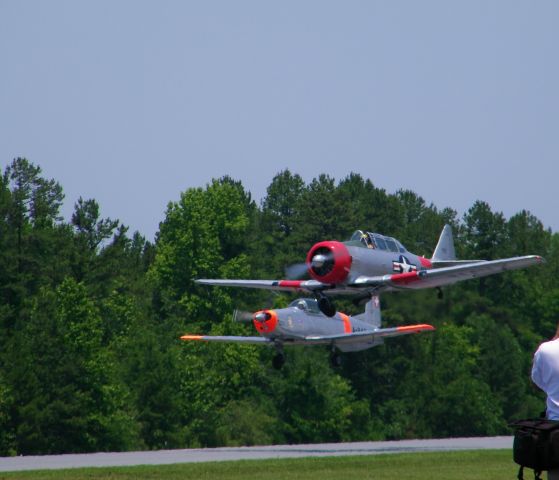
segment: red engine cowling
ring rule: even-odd
[[[314,279],[324,283],[337,284],[343,282],[349,274],[351,268],[352,258],[349,253],[347,248],[343,243],[335,241],[324,241],[316,244],[310,249],[307,255],[306,262],[309,273]]]

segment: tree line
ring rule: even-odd
[[[169,203],[153,244],[115,219],[103,218],[96,200],[79,198],[69,222],[59,214],[65,196],[60,183],[43,177],[40,167],[19,157],[3,169],[0,186],[0,455],[14,455],[260,444],[345,441],[508,434],[507,421],[543,410],[544,398],[528,381],[532,355],[538,344],[553,335],[559,315],[559,237],[526,210],[507,218],[479,200],[460,218],[452,208],[439,209],[408,189],[390,194],[354,172],[338,182],[324,173],[306,184],[300,176],[285,169],[272,179],[265,198],[258,205],[240,182],[226,176],[199,188],[189,188]],[[269,292],[197,286],[194,278],[284,278],[286,265],[301,262],[312,243],[326,239],[346,240],[356,228],[395,236],[412,252],[430,256],[444,223],[453,226],[458,257],[491,259],[524,254],[543,254],[546,265],[466,282],[445,288],[442,300],[433,290],[383,295],[383,324],[433,323],[436,333],[393,339],[368,351],[345,354],[341,369],[330,367],[327,348],[293,347],[281,372],[271,368],[272,349],[249,345],[187,344],[178,340],[183,333],[252,334],[251,326],[232,322],[232,311],[286,306],[293,297]],[[349,301],[338,301],[339,309],[353,315],[363,310]]]

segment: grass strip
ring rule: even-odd
[[[515,478],[518,468],[512,461],[512,452],[508,450],[480,450],[474,451],[415,453],[405,454],[393,454],[341,457],[321,457],[294,459],[248,460],[151,466],[93,468],[15,472],[0,472],[0,479],[37,480],[87,480],[151,480],[156,479],[175,480],[243,480],[249,478],[264,480],[305,480],[309,479],[328,480],[361,480],[365,479],[384,480],[408,479],[413,480],[451,479],[456,480],[479,480],[483,479],[500,480]]]

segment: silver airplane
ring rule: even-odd
[[[426,288],[438,288],[440,293],[440,287],[464,280],[500,273],[504,271],[524,268],[545,262],[541,256],[531,255],[495,260],[457,260],[451,227],[447,224],[443,229],[432,257],[428,259],[410,252],[396,239],[375,233],[356,231],[348,242],[324,241],[311,246],[306,258],[306,269],[312,279],[306,280],[256,280],[234,279],[197,279],[196,283],[232,287],[243,287],[308,293],[316,298],[320,311],[329,317],[334,317],[336,309],[331,296],[342,294],[355,296],[357,301],[364,301],[383,292],[421,289]]]
[[[237,321],[251,320],[260,336],[231,336],[185,335],[180,338],[186,341],[227,342],[268,345],[277,349],[272,363],[275,369],[281,369],[285,361],[284,346],[293,345],[329,345],[331,349],[330,361],[334,367],[340,366],[342,360],[338,351],[344,352],[364,350],[382,344],[385,338],[434,330],[433,326],[425,324],[400,326],[389,328],[381,328],[381,314],[379,296],[373,296],[366,304],[365,313],[355,316],[349,316],[339,312],[332,317],[327,317],[320,311],[317,300],[313,298],[301,298],[292,302],[287,308],[257,311],[250,317],[246,319],[236,316]]]

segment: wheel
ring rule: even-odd
[[[322,313],[328,317],[332,317],[336,314],[336,309],[334,305],[330,299],[325,296],[321,296],[318,300],[318,306]]]
[[[285,362],[285,358],[284,354],[280,353],[277,353],[273,358],[272,363],[273,367],[278,370],[280,370],[283,366]]]

